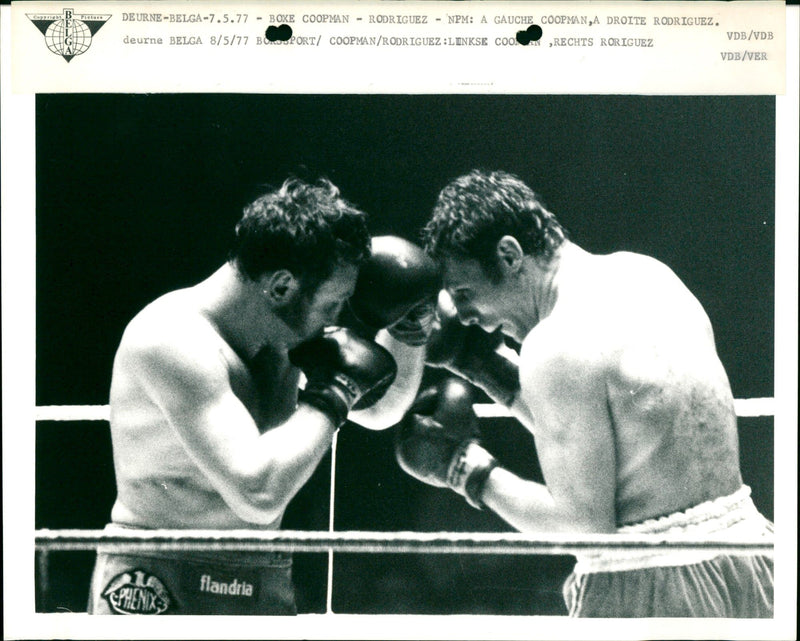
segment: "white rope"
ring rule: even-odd
[[[109,405],[52,405],[50,406],[37,406],[35,416],[37,421],[108,421],[110,417]],[[740,417],[753,417],[774,416],[775,410],[775,398],[744,398],[734,400],[736,414]],[[490,404],[476,404],[472,407],[479,418],[508,417],[512,416],[508,409],[500,405]]]
[[[774,416],[775,398],[747,398],[745,399],[734,399],[735,410],[738,417],[751,417]],[[511,417],[512,415],[508,409],[502,405],[492,404],[475,404],[473,408],[476,414],[480,418]]]
[[[744,398],[734,400],[734,404],[737,416],[742,417],[774,416],[775,412],[775,398]]]
[[[109,421],[110,417],[110,410],[108,405],[53,405],[49,406],[40,406],[36,407],[36,421]]]
[[[602,549],[678,551],[693,550],[713,551],[719,553],[772,554],[774,542],[771,537],[752,540],[729,538],[713,539],[673,535],[669,536],[617,534],[574,535],[562,534],[534,536],[520,533],[389,532],[342,531],[338,532],[281,530],[277,531],[233,530],[134,530],[122,533],[99,530],[44,530],[36,530],[35,545],[39,550],[92,550],[99,546],[110,552],[154,550],[165,551],[256,551],[394,553],[462,553],[566,555]]]

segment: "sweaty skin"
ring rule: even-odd
[[[482,499],[507,521],[522,531],[560,531],[613,532],[620,526],[662,516],[733,492],[743,484],[739,469],[735,410],[730,385],[715,348],[711,324],[701,305],[669,268],[654,259],[631,253],[593,255],[566,241],[555,263],[545,268],[530,262],[525,268],[537,278],[523,278],[493,292],[481,282],[459,295],[474,298],[459,309],[462,318],[491,330],[497,326],[522,343],[520,355],[521,395],[512,410],[534,435],[546,486],[522,479],[499,467],[491,473]],[[467,281],[454,277],[449,286],[457,303],[459,286]]]

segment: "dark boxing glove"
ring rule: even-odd
[[[366,407],[376,402],[394,381],[397,371],[396,363],[390,353],[378,344],[360,337],[350,330],[342,328],[329,328],[320,336],[303,343],[289,352],[290,361],[302,370],[308,380],[305,389],[300,392],[300,400],[314,406],[327,414],[338,428],[344,423],[350,410]]]
[[[448,432],[459,439],[480,439],[480,431],[477,417],[474,412],[473,407],[475,394],[470,384],[461,378],[454,376],[449,376],[420,392],[408,412],[431,417],[448,428]]]
[[[394,338],[409,345],[418,346],[426,343],[433,326],[436,296],[441,288],[441,276],[437,265],[421,248],[410,242],[395,236],[373,237],[371,242],[372,254],[365,264],[361,266],[355,290],[349,302],[351,310],[361,322],[374,329],[386,328]]]
[[[456,310],[449,297],[443,291],[437,310],[437,320],[427,348],[426,364],[436,367],[445,368],[469,381],[484,391],[496,402],[508,407],[514,402],[520,391],[519,373],[517,365],[496,351],[504,343],[502,335],[499,330],[489,334],[476,325],[464,325],[459,321]]]
[[[492,469],[498,465],[497,460],[480,445],[476,418],[472,410],[471,392],[464,384],[450,379],[437,389],[423,391],[412,409],[422,411],[433,410],[433,416],[416,413],[408,414],[396,431],[395,452],[400,467],[411,476],[429,485],[449,488],[464,496],[469,504],[479,509],[483,507],[481,496],[487,479]]]

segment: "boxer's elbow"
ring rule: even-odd
[[[377,405],[361,410],[351,412],[347,419],[367,429],[377,431],[385,430],[397,424],[403,419],[406,407],[388,406]]]
[[[259,496],[249,495],[237,497],[226,502],[233,513],[240,519],[249,523],[260,525],[270,525],[276,522],[281,518],[285,506],[277,503],[271,498],[267,498]]]
[[[384,396],[371,406],[366,408],[351,412],[347,418],[353,422],[371,430],[385,430],[399,423],[411,407],[416,395],[418,384],[413,387],[400,386],[396,383],[387,390]]]
[[[263,475],[250,475],[240,474],[228,484],[227,491],[222,495],[227,504],[237,517],[248,522],[261,525],[273,524],[281,518],[291,498],[290,492],[282,492],[264,479]]]

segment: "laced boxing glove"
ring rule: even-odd
[[[399,426],[395,435],[395,454],[400,467],[411,476],[429,485],[449,488],[464,496],[469,504],[479,509],[483,507],[481,496],[491,470],[498,465],[497,460],[478,442],[479,434],[476,417],[472,409],[472,394],[466,384],[449,378],[437,388],[422,391],[411,411],[427,413],[432,410],[432,415],[410,413]]]
[[[371,243],[372,254],[365,264],[361,266],[355,290],[349,302],[351,310],[360,321],[373,329],[386,328],[395,339],[409,345],[418,346],[425,344],[432,330],[435,312],[435,299],[441,287],[441,276],[437,265],[421,248],[403,238],[392,236],[373,237]]]
[[[427,364],[434,367],[445,368],[467,380],[481,389],[496,402],[509,408],[519,394],[520,387],[518,366],[496,350],[504,344],[503,337],[499,330],[489,334],[476,325],[464,325],[459,321],[455,307],[448,295],[444,292],[439,297],[436,322],[428,344],[426,359]]]
[[[299,399],[325,412],[338,428],[344,423],[350,410],[367,407],[379,400],[394,380],[397,372],[397,366],[391,354],[378,344],[360,337],[350,330],[343,328],[328,328],[321,335],[303,343],[289,352],[290,361],[302,370],[308,380],[305,389],[300,392]]]

